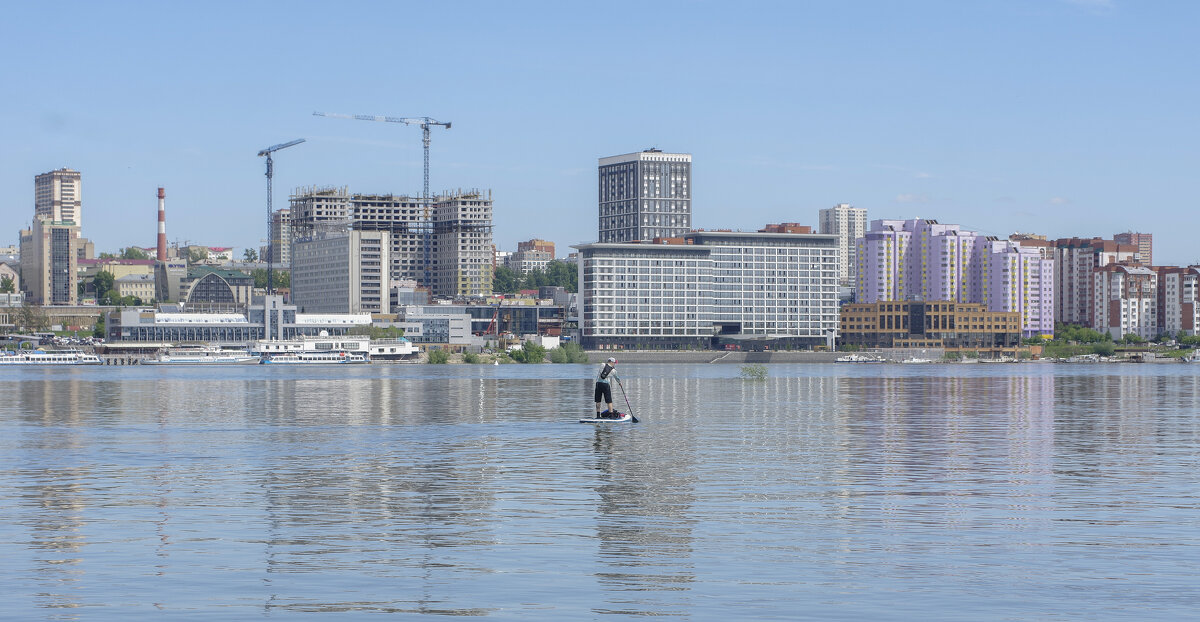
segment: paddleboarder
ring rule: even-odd
[[[618,418],[622,415],[614,409],[610,383],[610,379],[615,377],[615,367],[618,362],[616,358],[610,357],[601,367],[595,384],[594,395],[596,418]],[[602,401],[607,404],[608,409],[604,413],[600,410]]]

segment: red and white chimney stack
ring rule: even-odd
[[[167,259],[167,240],[165,230],[165,189],[159,186],[158,191],[158,225],[157,248],[157,260],[164,261]]]

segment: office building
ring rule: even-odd
[[[691,230],[691,154],[665,153],[656,148],[640,152],[599,159],[599,225],[598,242],[605,243],[679,237]]]
[[[580,316],[581,339],[585,348],[704,348],[730,346],[750,348],[769,347],[804,347],[824,344],[836,333],[838,293],[836,237],[816,234],[705,232],[696,231],[661,244],[596,243],[576,246],[579,252]]]
[[[942,348],[980,350],[1012,349],[1019,345],[1022,334],[1020,315],[1016,312],[990,311],[984,304],[941,301],[889,301],[885,302],[847,304],[841,310],[839,343],[872,348]]]
[[[1130,245],[1137,248],[1137,255],[1136,260],[1142,265],[1146,267],[1150,267],[1154,265],[1153,260],[1153,235],[1149,233],[1126,232],[1113,235],[1113,241],[1122,245]]]
[[[505,265],[510,269],[519,273],[526,274],[535,270],[545,270],[548,264],[553,258],[553,254],[542,250],[529,249],[525,250],[520,250],[510,255],[506,260]]]
[[[71,221],[58,222],[36,217],[30,229],[20,231],[21,279],[29,295],[29,303],[36,305],[77,305],[78,259],[77,247],[80,242],[79,227]]]
[[[342,336],[354,329],[372,325],[368,314],[309,314],[297,312],[296,306],[284,303],[282,296],[274,295],[255,299],[248,307],[238,312],[168,312],[152,309],[121,309],[108,312],[106,322],[106,339],[111,342],[147,342],[154,343],[207,342],[215,344],[243,345],[262,339],[287,340],[305,336]]]
[[[82,228],[82,193],[80,172],[67,168],[63,168],[35,176],[35,218],[55,222],[70,223]],[[79,236],[78,228],[74,233]]]
[[[867,210],[842,203],[831,208],[819,210],[818,233],[838,236],[839,270],[839,284],[843,286],[853,286],[857,280],[857,240],[865,234],[867,227]]]
[[[319,231],[308,237],[295,239],[292,244],[291,289],[291,301],[302,313],[389,313],[390,303],[389,295],[390,281],[388,274],[390,242],[389,232],[380,230],[368,231],[350,229],[339,231]]]

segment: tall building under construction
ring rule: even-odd
[[[300,243],[322,232],[341,230],[387,231],[390,235],[389,278],[392,284],[408,280],[427,287],[435,297],[462,297],[485,296],[492,294],[492,200],[490,192],[460,191],[431,197],[427,206],[420,197],[351,193],[347,187],[308,187],[296,190],[290,198],[292,244]]]

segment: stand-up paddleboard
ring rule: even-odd
[[[633,421],[633,417],[628,413],[621,413],[619,418],[582,418],[578,421],[581,423],[594,423],[598,424],[621,423]]]

